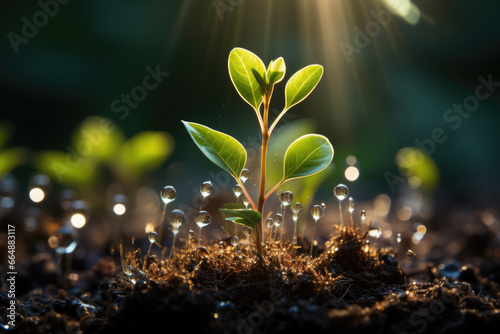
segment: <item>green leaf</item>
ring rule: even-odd
[[[273,85],[279,82],[284,78],[286,69],[285,63],[283,58],[281,57],[273,61],[270,62],[266,75],[267,75],[267,81],[269,85]]]
[[[124,140],[124,136],[120,128],[113,122],[109,119],[96,116],[90,116],[84,120],[78,129],[73,133],[72,140],[72,147],[80,156],[96,158],[99,160],[108,162],[113,160],[118,149]]]
[[[135,181],[146,172],[154,170],[164,163],[173,151],[174,141],[172,137],[167,132],[144,131],[132,137],[123,144],[117,152],[117,156],[113,165],[125,181]]]
[[[254,75],[258,83],[262,94],[264,95],[268,89],[268,85],[265,78],[261,76],[261,75],[258,71],[253,68],[252,67],[252,72]]]
[[[0,153],[0,177],[9,172],[16,167],[21,164],[25,162],[27,157],[27,151],[22,148],[9,148],[11,149],[1,150]]]
[[[35,166],[37,169],[46,173],[54,180],[65,185],[75,187],[88,187],[94,182],[98,175],[98,172],[96,171],[97,161],[91,158],[74,158],[76,157],[66,152],[58,151],[42,151],[36,156]]]
[[[303,177],[317,173],[321,171],[327,167],[333,159],[334,151],[332,145],[326,137],[315,134],[309,134],[301,137],[294,141],[288,148],[285,154],[283,167],[284,171],[283,181]]]
[[[229,220],[235,223],[253,228],[255,228],[262,218],[261,214],[257,211],[252,209],[247,209],[244,205],[233,203],[228,203],[223,205],[224,206],[218,209],[226,216],[226,220]]]
[[[309,65],[300,70],[293,75],[288,81],[285,88],[285,99],[286,103],[285,110],[289,110],[288,109],[304,100],[313,90],[321,79],[323,72],[323,67],[320,65]]]
[[[260,85],[255,76],[252,70],[253,69],[259,73],[261,78],[265,78],[266,72],[264,64],[260,58],[251,52],[242,48],[234,48],[229,55],[228,66],[230,77],[237,91],[244,100],[256,110],[258,110],[262,102],[263,96]]]
[[[247,157],[247,154],[242,144],[232,137],[226,134],[219,132],[200,124],[182,121],[194,142],[206,156],[210,160],[222,169],[226,171],[238,181],[239,180],[239,176],[245,165]]]

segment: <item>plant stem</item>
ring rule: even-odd
[[[269,107],[270,99],[272,94],[272,90],[265,94],[263,98],[264,114],[263,118],[262,137],[261,161],[260,180],[260,186],[259,193],[257,210],[262,214],[264,205],[266,198],[265,188],[266,184],[266,170],[267,156],[268,144],[270,135],[268,127],[268,121]],[[262,241],[263,221],[263,216],[257,227],[257,234],[256,238],[257,246],[259,254],[262,254]]]

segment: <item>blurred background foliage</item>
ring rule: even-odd
[[[498,153],[500,93],[495,92],[455,130],[442,120],[444,112],[474,93],[479,77],[492,75],[494,81],[500,81],[498,3],[463,0],[413,0],[422,15],[415,25],[393,14],[391,21],[348,61],[340,46],[342,42],[355,46],[356,28],[364,31],[367,23],[374,20],[371,12],[386,9],[388,1],[376,0],[335,1],[331,0],[215,0],[168,1],[162,0],[99,0],[71,1],[59,7],[57,13],[15,52],[7,36],[11,32],[22,35],[23,17],[31,21],[41,8],[38,1],[4,0],[0,3],[1,36],[0,66],[0,174],[10,171],[26,184],[34,171],[40,168],[55,177],[52,162],[64,162],[68,146],[77,151],[82,128],[99,126],[94,123],[104,117],[114,123],[114,129],[66,175],[63,182],[74,187],[91,187],[96,180],[121,183],[126,188],[146,183],[158,189],[167,183],[175,185],[182,200],[189,201],[192,189],[218,170],[198,152],[180,123],[181,119],[198,122],[232,135],[251,148],[258,146],[258,124],[253,112],[239,97],[230,81],[227,70],[227,57],[232,47],[241,46],[259,55],[266,63],[282,55],[286,61],[288,70],[284,82],[297,70],[308,64],[319,63],[325,66],[324,77],[310,97],[291,111],[289,120],[271,144],[273,152],[291,142],[290,136],[313,130],[330,138],[335,150],[334,167],[305,184],[297,185],[312,193],[318,188],[317,198],[332,198],[331,189],[339,182],[347,183],[357,198],[368,199],[381,192],[392,194],[383,173],[389,171],[403,177],[410,166],[397,163],[397,154],[414,154],[415,139],[429,138],[436,127],[444,128],[447,138],[423,163],[417,172],[423,185],[442,198],[464,196],[469,200],[498,202],[500,157]],[[143,84],[148,67],[169,74],[139,102],[127,105],[121,98]],[[361,176],[353,183],[345,179],[346,158],[355,155]],[[281,111],[284,101],[278,88],[271,107]],[[119,112],[111,106],[117,98],[129,113]],[[281,167],[278,157],[271,179]]]

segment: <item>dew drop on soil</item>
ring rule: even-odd
[[[198,260],[198,261],[209,256],[208,250],[203,246],[199,246],[201,247],[196,248],[196,256]]]
[[[273,218],[267,218],[266,223],[266,225],[268,229],[272,228],[272,227],[274,224]]]
[[[169,220],[170,223],[174,229],[178,230],[185,220],[183,211],[176,209],[171,212],[171,214]]]
[[[348,211],[352,214],[354,210],[354,201],[352,197],[349,197],[348,202]]]
[[[246,226],[244,227],[243,227],[242,231],[246,236],[247,234],[247,237],[251,236],[253,233],[252,229],[250,227]]]
[[[348,196],[349,192],[349,190],[347,186],[343,184],[340,184],[336,186],[333,191],[334,195],[339,201],[343,201]]]
[[[277,213],[278,214],[275,214],[273,218],[273,222],[274,226],[279,227],[283,222],[283,216],[281,214]]]
[[[206,211],[202,210],[196,214],[195,219],[196,224],[201,228],[202,228],[210,224],[211,222],[211,218],[210,214]]]
[[[148,234],[148,240],[149,240],[151,244],[155,243],[157,239],[157,233],[153,231]]]
[[[213,186],[211,181],[205,181],[200,187],[200,191],[203,197],[208,197],[213,191]]]
[[[315,221],[316,223],[322,216],[324,211],[321,205],[314,205],[312,209],[311,210],[311,214],[313,218]]]
[[[175,200],[177,196],[177,193],[174,187],[170,186],[166,186],[162,189],[161,193],[161,197],[164,203],[167,204]]]
[[[292,192],[288,191],[284,191],[280,196],[280,200],[282,205],[286,206],[290,205],[293,200],[294,196]]]
[[[239,237],[235,236],[234,235],[231,239],[231,245],[235,247],[239,244]]]

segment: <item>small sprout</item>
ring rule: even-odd
[[[240,175],[240,179],[244,184],[250,177],[250,171],[247,169],[245,168],[241,171]]]
[[[211,222],[211,216],[207,211],[201,210],[203,211],[198,212],[195,217],[195,223],[198,225],[199,229],[199,241],[201,244],[201,236],[202,228],[210,224]]]
[[[266,169],[269,141],[272,133],[280,120],[289,109],[300,103],[311,94],[323,76],[323,66],[315,64],[304,67],[291,76],[285,87],[285,105],[283,110],[270,124],[269,119],[269,108],[275,84],[283,80],[286,70],[285,62],[281,57],[271,62],[267,70],[261,59],[250,51],[240,48],[235,48],[229,53],[228,66],[230,78],[239,95],[251,106],[257,115],[262,135],[259,186],[259,193],[257,202],[246,196],[242,198],[243,203],[248,211],[239,215],[248,215],[250,210],[257,212],[262,217],[266,200],[280,187],[287,181],[312,175],[318,173],[327,168],[333,158],[334,153],[332,145],[326,137],[316,134],[307,134],[298,138],[289,145],[284,155],[283,162],[283,177],[266,194]],[[233,137],[200,124],[183,121],[184,126],[195,143],[208,159],[224,170],[240,183],[240,188],[234,190],[237,200],[243,193],[248,194],[243,184],[250,178],[250,171],[245,168],[248,155],[243,145]],[[255,241],[258,252],[262,256],[262,218],[255,223]],[[281,200],[283,207],[290,205],[294,198],[291,193]]]

